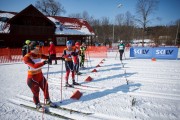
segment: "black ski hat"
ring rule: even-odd
[[[39,46],[39,43],[35,41],[32,41],[30,45],[30,50],[33,50],[37,47],[35,46]]]

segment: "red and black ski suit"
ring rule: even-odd
[[[41,68],[44,64],[44,62],[41,62],[41,58],[46,59],[49,57],[42,54],[36,54],[29,52],[31,53],[26,54],[23,59],[24,59],[25,64],[29,65],[28,66],[28,70],[27,83],[31,90],[33,94],[33,99],[35,104],[38,105],[36,104],[40,103],[39,97],[39,93],[40,89],[41,88],[44,94],[45,99],[49,99],[48,85],[47,81],[43,75]]]
[[[70,70],[72,74],[72,80],[76,79],[75,78],[75,72],[74,74],[75,70],[74,72],[74,67],[73,63],[72,58],[74,54],[74,49],[73,48],[70,50],[69,51],[66,47],[63,52],[63,56],[65,59],[66,76],[65,77],[66,83],[68,83],[68,81]]]

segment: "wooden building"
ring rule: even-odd
[[[42,43],[46,46],[49,45],[49,42],[52,41],[58,46],[59,45],[64,46],[67,40],[71,40],[75,42],[78,41],[82,43],[82,42],[86,42],[87,44],[91,45],[93,41],[94,33],[90,25],[84,20],[83,19],[71,18],[56,16],[46,16],[44,15],[32,5],[29,5],[29,6],[20,12],[18,13],[2,11],[0,11],[0,47],[6,47],[15,48],[22,47],[26,39],[38,41]]]

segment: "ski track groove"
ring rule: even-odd
[[[180,80],[175,80],[164,81],[161,79],[160,79],[156,80],[158,79],[154,80],[150,78],[144,78],[142,79],[141,77],[141,79],[137,77],[127,77],[128,80],[134,82],[148,83],[155,83],[156,82],[162,84],[168,84],[166,85],[170,84],[175,85],[180,84],[180,81],[179,83]]]
[[[87,115],[82,115],[81,112],[85,113],[89,113],[91,112],[83,111],[78,111],[81,113],[76,113],[72,111],[72,113],[66,110],[62,110],[55,108],[48,107],[50,108],[47,108],[51,111],[49,112],[55,113],[62,116],[72,119],[76,119],[89,120],[108,120],[109,118],[109,116],[104,114],[99,113],[95,113]],[[32,106],[35,107],[35,106],[30,97],[25,96],[21,95],[17,95],[17,97],[21,99],[21,102],[18,103],[21,103],[23,101],[27,102],[32,103]],[[112,116],[110,117],[114,120],[119,120],[119,118],[115,116]],[[14,101],[13,100],[15,101],[15,99],[11,99],[10,101]],[[125,119],[127,119],[126,117]]]
[[[132,95],[139,96],[154,97],[160,99],[162,98],[171,100],[175,100],[180,101],[180,95],[174,94],[163,93],[153,92],[143,91],[140,91],[136,92],[129,92],[126,94]],[[103,89],[99,89],[95,90],[93,89],[94,92],[99,91],[104,92],[102,91],[108,90],[110,90],[106,92],[118,92],[118,94],[125,94],[120,92],[123,90],[129,90],[127,89],[113,90],[113,88],[105,88]],[[59,84],[54,84],[57,85],[61,85]],[[85,89],[86,91],[86,88]]]

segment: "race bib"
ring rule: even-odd
[[[123,50],[125,48],[123,46],[119,46],[119,50]]]

